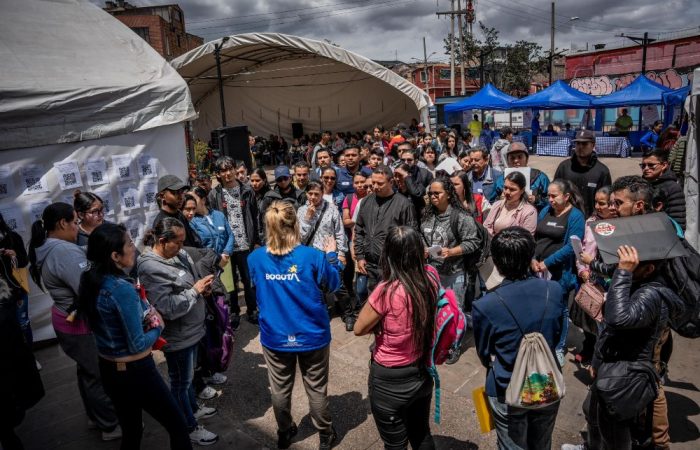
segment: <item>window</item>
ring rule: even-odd
[[[148,43],[150,44],[149,28],[147,27],[136,27],[130,29],[133,31]]]
[[[439,68],[439,78],[445,80],[449,80],[451,77],[451,73],[450,69],[441,68],[440,70]]]
[[[426,83],[428,81],[426,76],[426,72],[425,70],[421,70],[419,71],[420,75],[420,80],[422,83]]]

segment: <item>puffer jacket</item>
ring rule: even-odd
[[[161,314],[166,326],[161,336],[169,342],[162,349],[166,352],[182,350],[196,344],[205,335],[205,301],[202,295],[195,290],[193,286],[201,277],[192,259],[182,250],[175,257],[168,259],[163,258],[155,253],[151,248],[146,248],[137,261],[139,280],[145,289],[149,300]]]
[[[639,284],[633,282],[632,273],[618,268],[614,273],[604,307],[604,327],[597,343],[593,360],[593,367],[597,369],[603,362],[628,361],[649,361],[658,364],[655,357],[655,348],[662,335],[671,323],[682,316],[684,309],[684,303],[672,290],[655,281],[647,281]]]
[[[663,210],[680,225],[684,231],[686,227],[686,208],[685,199],[682,187],[678,182],[676,175],[668,168],[659,178],[651,182],[654,187],[660,189],[664,193],[666,198]]]

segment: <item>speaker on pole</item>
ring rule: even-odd
[[[216,134],[220,152],[222,156],[229,156],[235,160],[239,160],[244,162],[249,171],[253,168],[250,150],[248,143],[248,130],[247,126],[237,126],[235,127],[224,127],[216,129],[212,133],[212,144],[214,141],[214,134]]]
[[[301,123],[293,123],[291,124],[292,128],[292,134],[293,138],[302,138],[304,135],[303,124]]]

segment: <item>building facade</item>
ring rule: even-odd
[[[106,1],[104,9],[131,29],[147,42],[167,60],[171,60],[203,44],[203,38],[186,32],[185,21],[182,9],[176,4],[142,7],[137,7],[125,1]]]
[[[411,69],[406,78],[411,82],[428,93],[434,103],[437,97],[447,97],[451,95],[450,88],[450,65],[443,63],[431,63],[426,64],[412,64]],[[480,89],[478,74],[478,68],[467,68],[465,80],[465,95],[468,96],[474,93]],[[455,95],[459,97],[461,89],[460,67],[455,67]]]

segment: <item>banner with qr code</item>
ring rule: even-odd
[[[0,213],[10,230],[19,233],[23,233],[27,231],[23,217],[21,208],[13,204],[8,205],[3,205],[0,208]]]
[[[37,164],[28,164],[20,167],[20,172],[22,183],[22,187],[24,190],[23,195],[43,193],[49,192],[48,185],[43,167]]]
[[[133,184],[126,184],[117,186],[118,194],[120,202],[120,206],[122,211],[128,211],[140,208],[141,206],[140,201],[139,190],[137,186]]]
[[[54,163],[54,168],[56,172],[56,176],[61,190],[77,189],[83,186],[82,179],[77,161],[64,161],[59,163]]]
[[[15,188],[14,184],[12,171],[10,167],[6,166],[0,168],[0,199],[9,198],[13,197],[15,194]]]
[[[156,179],[151,181],[143,181],[141,185],[142,199],[142,207],[148,209],[157,208],[157,195],[158,191],[157,187],[157,183]]]
[[[113,202],[112,193],[108,186],[105,188],[97,189],[92,191],[101,198],[103,204],[104,212],[105,216],[113,216],[115,212],[114,208],[115,206]]]
[[[132,156],[127,154],[125,155],[113,155],[112,157],[113,171],[118,181],[130,181],[136,179],[132,166]]]
[[[98,158],[94,158],[88,159],[85,165],[86,178],[89,186],[97,186],[110,183],[110,181],[107,170],[107,163],[105,158],[102,157]]]
[[[139,156],[138,161],[139,174],[141,178],[158,178],[158,159],[149,154],[143,154]]]

